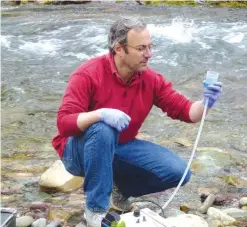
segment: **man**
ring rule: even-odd
[[[199,122],[202,116],[205,100],[209,99],[208,109],[212,107],[221,92],[221,84],[217,83],[204,89],[202,101],[192,102],[174,90],[171,83],[166,80],[163,76],[148,67],[148,61],[151,57],[153,44],[145,24],[140,19],[120,19],[114,23],[110,29],[108,40],[109,46],[109,54],[91,59],[80,66],[71,76],[57,116],[57,125],[59,133],[53,140],[53,145],[61,158],[67,170],[73,175],[85,177],[84,186],[84,191],[86,195],[86,201],[85,214],[88,226],[95,227],[101,227],[100,222],[110,206],[122,211],[126,211],[132,208],[128,198],[131,196],[136,197],[165,190],[177,186],[186,167],[186,163],[174,153],[159,145],[146,141],[135,139],[139,129],[150,111],[153,105],[157,106],[171,118],[187,122]],[[182,184],[188,183],[191,173],[190,171]]]

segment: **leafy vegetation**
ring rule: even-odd
[[[121,221],[123,222],[118,222],[114,221],[113,223],[112,221],[111,227],[126,227],[125,222]]]

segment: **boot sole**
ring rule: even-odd
[[[124,210],[118,207],[113,204],[112,199],[110,202],[111,207],[110,207],[109,211],[113,210],[114,211],[115,210],[121,212],[131,212],[136,209],[136,204],[135,203],[131,204],[131,208],[127,210]]]

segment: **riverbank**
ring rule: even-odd
[[[177,212],[189,208],[188,214],[197,214],[205,195],[214,194],[222,202],[213,205],[216,209],[239,208],[240,199],[247,196],[247,140],[246,136],[247,126],[246,118],[247,114],[247,70],[246,66],[247,30],[246,8],[229,8],[180,6],[146,6],[135,3],[112,4],[108,1],[103,4],[94,2],[87,4],[55,5],[29,4],[17,6],[5,5],[2,9],[2,29],[1,33],[2,57],[2,146],[1,163],[2,167],[1,180],[2,206],[15,208],[20,216],[31,216],[36,220],[43,218],[50,222],[58,216],[62,219],[69,217],[67,226],[74,226],[81,221],[85,202],[84,194],[81,189],[69,193],[41,191],[39,186],[40,178],[45,171],[50,168],[58,158],[51,144],[51,140],[57,133],[56,116],[70,73],[84,61],[107,52],[107,36],[110,25],[121,16],[138,16],[146,21],[156,47],[149,65],[171,81],[176,89],[192,100],[197,100],[201,98],[203,79],[207,70],[212,69],[220,73],[220,80],[224,85],[223,93],[219,101],[207,116],[192,166],[192,177],[189,183],[180,189],[167,210]],[[199,125],[187,124],[169,119],[158,109],[154,107],[140,130],[142,138],[166,147],[175,152],[187,162],[193,148]],[[168,200],[173,190],[145,196],[162,205]],[[141,208],[148,207],[153,210],[159,210],[157,205],[150,203],[140,203]],[[237,226],[245,227],[243,222]]]
[[[226,1],[208,0],[201,1],[185,0],[112,0],[112,2],[119,3],[135,3],[141,5],[153,6],[166,5],[171,5],[182,6],[186,5],[197,6],[205,5],[213,7],[218,7],[239,8],[247,8],[247,1],[240,1],[230,0]],[[44,4],[47,5],[51,4],[55,5],[64,4],[84,4],[92,2],[97,2],[101,4],[105,2],[110,2],[109,0],[99,1],[81,0],[8,0],[7,2],[11,5],[20,5],[30,3]]]
[[[39,181],[40,189],[40,193],[43,193],[43,197],[38,200],[33,200],[19,206],[5,209],[15,213],[17,218],[16,223],[16,227],[57,227],[61,226],[66,227],[86,227],[86,221],[82,217],[85,207],[85,195],[81,187],[84,180],[82,177],[75,177],[66,171],[61,161],[57,160],[53,165],[42,174]],[[247,221],[247,197],[243,193],[223,192],[222,187],[220,190],[219,183],[217,187],[199,187],[195,192],[196,195],[192,200],[190,199],[185,202],[185,198],[172,204],[167,208],[162,210],[160,215],[166,219],[164,221],[167,227],[182,227],[186,226],[195,227],[225,227],[229,226],[246,227]],[[159,212],[162,205],[170,196],[171,190],[167,191],[130,199],[140,209],[148,208],[155,212]],[[4,203],[8,200],[13,199],[14,187],[4,187],[2,199]],[[239,187],[241,183],[236,181],[236,178],[230,177],[225,180],[234,187]],[[182,188],[194,190],[194,183],[191,183]],[[195,177],[198,173],[193,166]],[[184,141],[179,143],[186,145]],[[19,194],[17,189],[16,194]]]

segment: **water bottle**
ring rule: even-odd
[[[206,87],[210,85],[211,84],[215,84],[213,83],[217,82],[219,74],[218,72],[212,71],[207,71],[206,77],[203,83],[204,87]]]

